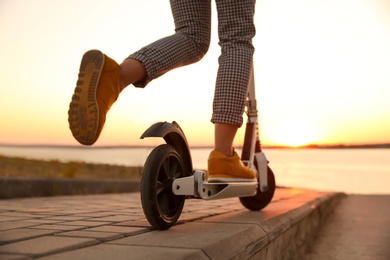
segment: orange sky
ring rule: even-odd
[[[256,89],[260,118],[261,139],[264,144],[298,145],[310,143],[339,143],[352,144],[390,142],[390,2],[384,0],[272,1],[272,0],[257,1],[256,16],[257,35],[254,40]],[[67,109],[74,88],[81,56],[86,50],[98,48],[119,62],[142,46],[173,32],[173,25],[168,1],[155,0],[142,1],[118,0],[109,1],[97,0],[35,0],[0,0],[0,89],[0,143],[55,144],[77,145],[67,126]],[[152,82],[144,90],[127,87],[109,113],[106,126],[97,145],[146,145],[157,141],[138,140],[140,136],[147,127],[157,121],[177,121],[183,128],[191,145],[211,145],[213,141],[213,127],[210,121],[212,101],[219,48],[217,42],[215,9],[212,44],[208,54],[197,64],[175,70]],[[236,137],[236,146],[243,142],[243,130]]]

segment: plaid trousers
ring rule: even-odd
[[[216,123],[226,123],[241,126],[243,122],[243,116],[248,87],[250,79],[254,49],[252,42],[255,32],[254,20],[255,0],[216,0],[216,4],[218,16],[218,26],[219,44],[221,48],[221,54],[219,58],[219,66],[216,81],[213,104],[213,111],[211,122]],[[135,87],[144,87],[152,80],[162,75],[172,69],[191,64],[200,60],[206,53],[210,45],[211,25],[211,0],[171,0],[170,3],[175,25],[175,34],[156,41],[142,48],[128,57],[139,61],[144,65],[147,75],[145,80],[135,83]]]

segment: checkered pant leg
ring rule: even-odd
[[[218,29],[221,51],[213,105],[213,113],[211,121],[215,123],[227,123],[241,126],[243,121],[242,117],[249,83],[254,49],[251,41],[255,34],[255,28],[253,22],[255,0],[216,0],[218,15]],[[138,87],[144,87],[152,80],[175,68],[193,63],[201,59],[209,49],[211,26],[211,0],[170,0],[175,26],[175,34],[157,41],[143,48],[129,57],[140,61],[145,67],[148,77],[142,82],[138,82],[134,85]]]
[[[170,3],[175,25],[175,34],[159,40],[148,45],[128,57],[134,59],[139,60],[144,66],[147,73],[147,77],[144,81],[135,83],[135,87],[145,87],[148,83],[172,69],[191,64],[200,60],[206,53],[209,47],[211,30],[211,0],[171,0]]]
[[[243,116],[249,83],[251,76],[254,48],[252,44],[252,39],[255,34],[255,28],[253,20],[254,16],[255,0],[236,1],[232,0],[217,0],[218,20],[219,43],[221,47],[221,55],[219,58],[219,65],[214,96],[213,107],[213,114],[211,120],[214,123],[226,123],[241,126],[243,122]]]

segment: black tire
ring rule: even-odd
[[[183,171],[185,168],[182,159],[176,149],[172,146],[168,144],[163,144],[153,149],[149,155],[145,163],[141,180],[140,189],[142,206],[145,215],[150,224],[156,229],[161,230],[165,230],[174,225],[180,216],[185,202],[185,196],[178,196],[172,193],[172,184],[175,179],[189,175]]]
[[[239,197],[240,201],[244,207],[248,209],[253,211],[257,211],[262,209],[268,205],[271,201],[273,197],[276,186],[275,182],[275,178],[273,173],[269,166],[267,166],[267,167],[268,189],[264,192],[259,191],[260,190],[258,186],[257,192],[255,196],[247,197]]]

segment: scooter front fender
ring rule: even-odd
[[[188,143],[185,136],[183,131],[177,122],[173,121],[172,123],[164,122],[160,122],[156,123],[151,126],[142,134],[140,138],[143,139],[147,137],[162,137],[166,143],[174,147],[178,152],[183,160],[186,168],[186,172],[190,174],[193,172],[192,161]]]

